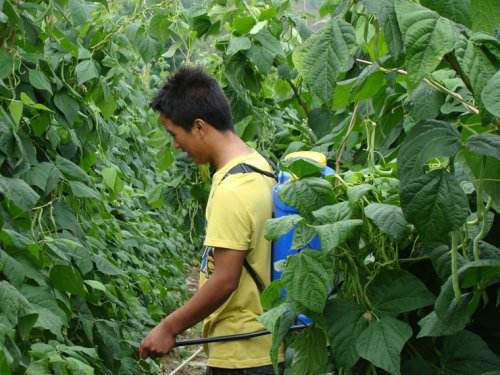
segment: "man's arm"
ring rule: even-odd
[[[192,297],[181,307],[166,317],[154,328],[149,333],[142,341],[139,349],[140,357],[145,358],[149,356],[158,356],[166,354],[172,349],[175,344],[175,336],[181,332],[193,326],[208,316],[225,302],[233,292],[237,289],[245,257],[248,252],[221,248],[215,248],[214,253],[214,261],[215,265],[214,273]]]

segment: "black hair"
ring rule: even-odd
[[[216,80],[205,72],[201,67],[183,67],[170,77],[164,85],[156,94],[150,106],[175,124],[182,127],[187,131],[191,131],[195,119],[199,118],[205,121],[220,131],[233,130],[233,126],[229,104],[227,99]]]

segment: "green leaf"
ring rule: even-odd
[[[409,272],[402,270],[382,270],[369,285],[367,292],[370,301],[375,310],[396,316],[401,313],[411,311],[434,303],[434,297],[420,280]]]
[[[481,98],[485,107],[489,112],[495,116],[500,118],[500,70],[496,74],[491,77],[484,88],[481,93]]]
[[[417,122],[422,120],[433,119],[440,115],[440,107],[444,104],[446,97],[444,94],[436,90],[425,82],[421,82],[411,94],[411,101],[412,105],[411,114],[412,118]]]
[[[352,218],[352,210],[348,201],[344,201],[336,204],[325,206],[317,210],[312,212],[313,217],[315,218],[318,224],[327,224]]]
[[[124,272],[112,264],[111,262],[104,258],[100,256],[97,255],[92,257],[92,259],[96,266],[97,270],[106,275],[114,276],[118,275],[122,275],[125,273]]]
[[[500,136],[495,134],[482,133],[480,134],[475,134],[468,138],[466,143],[466,147],[471,151],[481,155],[489,156],[500,160]]]
[[[432,120],[417,124],[412,129],[401,146],[398,158],[398,171],[402,185],[406,184],[407,181],[416,178],[424,173],[424,166],[427,161],[438,156],[452,156],[456,154],[460,147],[460,135],[452,126],[445,122]]]
[[[294,354],[293,361],[291,365],[291,370],[292,374],[310,375],[324,374],[328,363],[328,357],[327,342],[325,334],[321,329],[314,327],[306,329],[294,337],[291,346],[294,350]]]
[[[482,178],[482,185],[483,191],[489,195],[492,199],[492,207],[498,212],[500,212],[500,164],[497,159],[487,156],[483,156],[468,152],[465,152],[464,155],[467,162],[476,178]],[[482,167],[482,160],[484,157],[484,167]]]
[[[50,273],[50,280],[53,286],[57,289],[64,292],[68,292],[75,295],[81,296],[85,296],[85,291],[82,278],[79,272],[74,268],[70,266],[60,265],[56,265],[51,268]]]
[[[303,215],[316,210],[325,205],[334,203],[335,197],[333,189],[330,183],[322,178],[314,177],[310,177],[302,180],[292,181],[281,186],[278,191],[278,196],[284,203],[297,209]]]
[[[287,233],[295,227],[297,223],[304,219],[299,215],[293,214],[291,215],[287,215],[277,218],[272,219],[268,219],[265,224],[266,225],[265,236],[266,240],[275,240]]]
[[[352,205],[356,203],[360,200],[369,192],[373,190],[373,186],[369,184],[359,184],[361,185],[357,185],[350,187],[348,187],[347,192],[347,194],[349,201]]]
[[[80,26],[88,21],[89,17],[90,17],[86,2],[81,0],[68,0],[68,7],[74,26]]]
[[[88,285],[93,289],[105,292],[107,291],[107,289],[105,285],[99,281],[95,280],[84,280],[84,283]]]
[[[366,328],[369,322],[366,317],[366,309],[362,306],[350,301],[335,298],[327,303],[324,313],[326,320],[328,336],[329,336],[335,362],[338,366],[349,370],[359,359],[359,355],[356,349],[356,341],[360,335]]]
[[[162,42],[166,41],[170,33],[169,27],[172,21],[170,15],[168,11],[159,11],[154,14],[150,21],[149,26],[149,32],[151,36]]]
[[[12,375],[9,364],[6,357],[4,349],[2,349],[4,348],[0,349],[0,373],[1,373],[5,375]]]
[[[322,107],[320,108],[316,108],[311,111],[308,116],[308,125],[319,139],[325,136],[330,133],[333,128],[334,124],[334,116],[333,112],[328,109]]]
[[[4,79],[10,75],[12,71],[13,65],[13,60],[11,56],[5,49],[1,49],[0,52],[0,81]]]
[[[287,170],[299,178],[315,176],[320,176],[323,169],[324,169],[324,165],[313,160],[306,158],[301,157],[299,158],[292,158],[288,159],[283,162],[283,169]]]
[[[348,220],[344,220],[332,223],[333,224],[327,224],[315,226],[314,227],[316,231],[319,236],[321,243],[321,248],[325,250],[330,250],[335,248],[341,245],[354,235],[355,231],[363,224],[363,221],[358,219],[352,219]]]
[[[408,232],[408,224],[400,207],[394,205],[379,203],[372,203],[364,208],[365,215],[383,232],[387,234],[395,240],[400,241],[404,238]]]
[[[357,350],[360,356],[368,361],[392,374],[400,375],[400,354],[404,345],[412,335],[412,330],[409,325],[398,320],[388,316],[383,316],[380,320],[372,321],[366,329],[361,334],[357,340],[356,345]]]
[[[51,84],[43,72],[39,70],[29,70],[29,81],[32,86],[40,90],[45,90],[52,94]]]
[[[497,370],[500,365],[500,359],[479,336],[471,332],[465,330],[455,335],[443,339],[443,347],[440,353],[441,371],[445,374],[461,375],[482,374],[483,372]]]
[[[63,176],[59,170],[55,165],[49,162],[42,162],[32,167],[25,175],[25,180],[31,185],[37,186],[39,188],[46,194],[52,192],[57,186],[60,180]]]
[[[251,42],[249,38],[245,37],[232,37],[229,43],[226,53],[229,56],[231,56],[242,50],[247,50],[251,48]]]
[[[38,201],[40,197],[31,187],[27,184],[23,180],[15,178],[11,178],[0,176],[0,191],[7,199],[11,201],[17,206],[23,210],[27,211],[35,206]]]
[[[458,43],[456,53],[459,64],[463,71],[470,81],[473,91],[474,96],[479,103],[481,100],[481,94],[488,82],[494,75],[497,71],[497,69],[492,63],[483,49],[473,41],[461,39],[459,45]]]
[[[56,165],[59,170],[65,174],[78,180],[85,182],[90,182],[90,178],[84,170],[77,165],[71,161],[58,155],[56,157]]]
[[[100,197],[99,193],[90,187],[83,183],[78,181],[70,181],[69,184],[74,195],[75,196],[79,198],[87,198],[100,199]]]
[[[338,73],[350,70],[353,64],[353,59],[351,55],[356,48],[354,28],[346,22],[342,20],[333,18],[326,27],[316,33],[307,40],[293,52],[293,61],[299,73],[310,87],[311,91],[325,102],[329,101],[332,95]]]
[[[459,285],[463,288],[467,288],[479,284],[486,284],[491,280],[500,277],[500,259],[483,259],[481,260],[468,262],[458,269],[457,276],[459,281]],[[435,310],[439,318],[446,320],[457,307],[455,305],[461,303],[462,295],[458,301],[454,294],[452,283],[452,278],[451,274],[447,281],[442,285],[440,293],[435,302]]]
[[[375,13],[378,17],[379,23],[382,27],[383,32],[391,53],[395,60],[397,60],[403,51],[404,47],[401,33],[399,27],[395,11],[393,0],[363,0],[362,2],[367,8],[371,12]]]
[[[421,329],[417,337],[433,337],[454,334],[464,329],[469,322],[474,311],[469,306],[470,303],[473,297],[472,293],[468,293],[461,296],[460,300],[452,300],[440,317],[435,311],[433,311],[425,317],[421,319],[418,323],[420,325]]]
[[[468,213],[468,201],[466,196],[455,177],[444,170],[435,170],[401,186],[400,191],[401,204],[407,220],[414,225],[422,236],[428,239],[441,239],[445,234],[457,229],[464,223]]]
[[[295,255],[291,256],[287,259],[287,266],[281,278],[290,298],[308,309],[319,313],[323,311],[325,305],[329,287],[331,283],[332,274],[325,266],[324,254],[317,250],[310,250],[306,249]]]
[[[497,30],[500,24],[500,3],[495,0],[470,0],[471,4],[471,8],[472,30],[477,31],[483,31],[492,34]]]
[[[295,249],[299,250],[305,247],[310,243],[313,238],[315,234],[315,229],[309,225],[304,221],[300,221],[297,225],[294,231],[292,240],[291,249]]]
[[[75,69],[77,77],[78,83],[79,84],[81,85],[90,80],[98,77],[99,75],[97,68],[93,60],[89,59],[90,60],[84,60],[79,63],[76,67]]]
[[[78,116],[79,106],[78,102],[69,96],[63,93],[57,93],[54,98],[54,103],[57,108],[62,112],[70,125],[73,125],[75,120]]]
[[[12,100],[10,104],[9,105],[9,111],[15,124],[19,125],[23,112],[23,103],[22,101]]]
[[[9,282],[5,281],[0,281],[0,312],[2,316],[6,318],[9,323],[13,326],[16,326],[19,318],[27,315],[32,313],[32,309],[30,304],[26,298],[13,286]]]
[[[114,192],[116,193],[120,192],[123,187],[123,182],[119,176],[118,174],[118,170],[114,167],[110,167],[106,168],[101,171],[101,176],[102,174],[104,184],[108,187]]]
[[[457,31],[451,22],[437,13],[414,3],[404,0],[395,0],[395,8],[397,17],[403,37],[404,43],[406,50],[406,59],[408,71],[408,76],[411,82],[416,84],[426,76],[434,71],[442,60],[443,56],[453,50],[456,40]]]
[[[248,33],[252,28],[255,24],[256,22],[254,18],[249,16],[245,16],[241,17],[234,17],[232,25],[234,30],[238,35],[242,35]]]
[[[173,163],[175,160],[175,158],[172,151],[170,147],[165,147],[167,148],[161,149],[159,150],[157,156],[157,166],[160,171],[164,171],[168,169]]]
[[[440,15],[456,22],[464,25],[470,28],[471,23],[470,0],[442,0],[438,1],[426,0],[422,0],[421,3],[422,5],[439,13]]]

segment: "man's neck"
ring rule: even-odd
[[[217,170],[221,169],[222,167],[234,158],[250,154],[254,151],[249,147],[233,132],[227,131],[228,132],[219,133],[213,144],[213,157],[210,163]]]

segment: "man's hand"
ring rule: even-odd
[[[166,354],[175,346],[175,335],[194,325],[208,316],[225,302],[230,295],[237,289],[246,253],[245,251],[235,250],[223,248],[216,248],[214,254],[215,269],[213,274],[210,278],[183,306],[172,313],[167,317],[158,325],[150,331],[142,341],[139,348],[139,353],[141,360],[148,357],[161,356]]]
[[[174,347],[175,343],[175,334],[170,330],[168,328],[164,321],[163,321],[152,329],[147,335],[141,342],[139,349],[139,355],[141,359],[145,359],[148,357],[157,357],[165,355]]]

